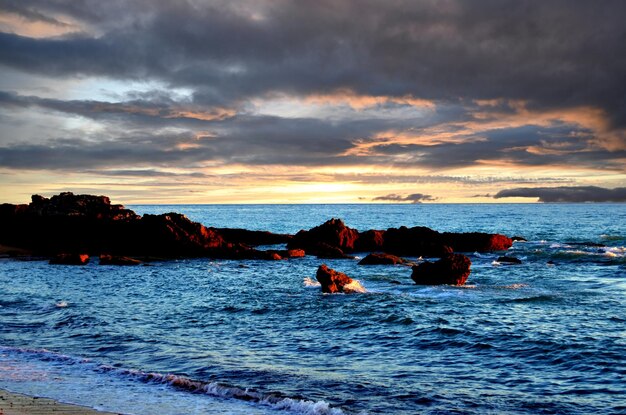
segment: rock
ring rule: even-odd
[[[332,247],[337,248],[343,252],[353,252],[355,248],[355,242],[359,236],[359,232],[346,226],[341,219],[331,219],[323,224],[313,228],[308,231],[302,230],[297,233],[288,243],[288,249],[303,249],[307,252],[312,253],[319,256],[316,251],[321,246],[326,245]]]
[[[88,254],[72,254],[65,253],[56,255],[50,259],[49,263],[57,265],[85,265],[89,262],[89,258],[90,258]]]
[[[522,264],[522,261],[519,259],[515,257],[504,256],[500,256],[497,260],[497,262],[505,264]]]
[[[444,284],[451,285],[463,285],[470,274],[471,260],[463,254],[449,254],[434,262],[427,262],[417,265],[412,268],[413,271],[411,277],[417,285],[440,285]]]
[[[521,236],[514,236],[510,239],[514,242],[527,242],[527,239]]]
[[[53,196],[49,199],[38,195],[33,195],[31,198],[32,202],[29,206],[30,213],[40,216],[81,216],[102,219],[119,220],[136,219],[140,217],[131,210],[126,209],[121,205],[111,205],[109,198],[105,196],[83,195],[75,195],[71,192],[63,192],[58,195]]]
[[[452,248],[442,241],[440,233],[429,228],[425,227],[416,227],[408,228],[403,226],[399,228],[390,228],[384,234],[383,252],[403,256],[416,256],[439,257],[452,252]]]
[[[322,292],[327,293],[344,293],[365,292],[364,288],[357,281],[352,279],[345,274],[329,268],[324,264],[317,269],[316,278],[321,285]]]
[[[306,254],[304,250],[300,249],[291,249],[289,250],[283,250],[275,251],[283,258],[298,258],[305,257]]]
[[[358,234],[355,244],[355,252],[374,252],[383,250],[384,242],[384,237],[385,231],[377,230],[369,230]]]
[[[364,258],[357,264],[362,265],[389,265],[404,264],[408,262],[408,261],[404,259],[390,254],[380,253],[373,253],[368,255]]]
[[[130,266],[138,265],[142,264],[142,261],[133,258],[122,256],[115,256],[103,254],[99,256],[99,264],[102,265]]]
[[[354,257],[346,254],[339,248],[325,243],[320,243],[311,248],[312,253],[321,259],[354,259]]]
[[[266,231],[257,231],[235,228],[208,228],[212,229],[220,235],[226,242],[233,243],[243,244],[251,246],[284,244],[287,243],[294,237],[292,235],[282,234],[276,234]]]
[[[442,236],[446,243],[453,248],[454,252],[480,252],[503,251],[511,247],[513,243],[512,239],[500,234],[492,234],[476,232],[469,233],[443,233]]]

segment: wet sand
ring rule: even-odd
[[[74,415],[113,415],[113,413],[98,411],[94,409],[81,406],[61,403],[51,399],[34,397],[5,391],[0,389],[0,415],[59,415],[63,414]]]

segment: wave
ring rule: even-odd
[[[119,368],[108,365],[99,364],[89,359],[79,358],[58,353],[45,349],[16,348],[4,346],[0,346],[0,354],[16,354],[28,358],[45,362],[47,361],[59,363],[74,367],[79,366],[84,369],[104,374],[116,376],[149,384],[166,385],[176,390],[197,394],[200,393],[215,397],[233,399],[252,403],[278,410],[283,410],[304,415],[341,415],[345,413],[340,409],[332,407],[328,402],[322,400],[318,401],[288,397],[278,392],[263,392],[248,388],[242,388],[224,383],[213,381],[208,382],[189,378],[181,375],[146,372],[139,370]]]
[[[307,287],[320,287],[321,285],[319,282],[309,277],[305,277],[303,280],[304,286]]]
[[[351,293],[366,293],[367,291],[362,285],[359,280],[353,279],[350,283],[345,285],[343,288],[344,292]]]

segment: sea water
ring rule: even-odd
[[[135,267],[99,266],[95,258],[86,267],[52,266],[43,260],[0,259],[0,388],[127,414],[588,414],[626,413],[626,204],[537,204],[461,205],[427,204],[419,205],[218,205],[129,206],[139,213],[179,212],[210,227],[237,227],[289,234],[318,225],[333,217],[342,217],[348,226],[362,230],[405,226],[427,226],[440,231],[480,231],[524,236],[528,242],[516,242],[507,254],[523,260],[521,266],[498,263],[499,253],[469,253],[473,270],[465,286],[416,286],[411,280],[409,266],[358,266],[358,260],[322,260],[312,257],[278,261],[188,259],[153,263]],[[323,295],[315,279],[316,269],[322,263],[358,279],[366,293]]]

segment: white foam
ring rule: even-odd
[[[68,302],[64,301],[60,301],[55,304],[55,307],[60,308],[64,308],[68,307]]]
[[[307,287],[320,287],[321,285],[318,281],[314,280],[313,279],[309,277],[305,277],[303,280],[304,286]]]
[[[327,402],[302,399],[294,399],[274,394],[212,382],[204,382],[177,375],[156,373],[130,369],[122,369],[52,352],[44,349],[28,349],[0,346],[0,387],[16,392],[48,397],[65,402],[89,406],[102,410],[123,413],[157,413],[165,415],[187,414],[198,415],[206,413],[207,405],[215,408],[217,413],[226,413],[234,415],[271,415],[279,411],[295,414],[310,415],[340,415],[344,413],[341,409],[333,408]],[[153,388],[154,384],[171,386],[167,389]],[[217,401],[204,401],[211,397],[222,398]],[[50,382],[51,378],[64,380],[61,382]],[[175,390],[190,392],[182,393]]]
[[[347,284],[343,287],[343,291],[347,293],[366,293],[367,291],[362,285],[359,280],[352,279],[354,280],[348,284]]]
[[[340,415],[345,413],[338,408],[331,408],[327,402],[323,401],[318,401],[316,402],[304,400],[295,400],[290,398],[286,398],[270,405],[272,408],[280,410],[287,410],[291,412],[294,412],[305,415]]]

